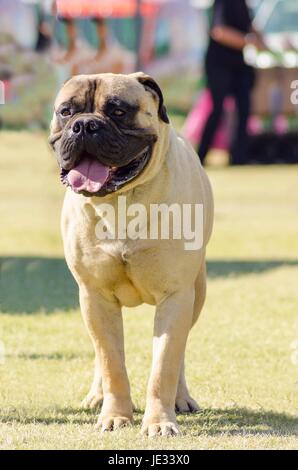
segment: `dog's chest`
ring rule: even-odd
[[[117,240],[95,241],[88,243],[85,239],[83,244],[75,249],[75,264],[74,270],[70,265],[71,269],[76,271],[76,276],[82,279],[89,284],[95,285],[102,293],[108,295],[114,295],[122,305],[132,307],[140,304],[144,302],[151,304],[155,304],[167,293],[163,286],[166,274],[161,272],[161,266],[159,265],[158,246],[154,246],[151,242],[143,241]],[[151,262],[155,259],[154,263]]]

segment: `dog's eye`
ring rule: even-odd
[[[121,109],[115,109],[112,114],[113,115],[117,117],[120,117],[124,115],[126,113]]]
[[[61,116],[66,117],[71,115],[71,111],[70,108],[65,108],[67,107],[63,108],[62,109],[60,112]]]

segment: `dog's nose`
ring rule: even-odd
[[[73,133],[79,135],[84,133],[88,134],[92,134],[98,131],[99,127],[99,123],[97,120],[90,118],[86,118],[82,119],[78,119],[73,123],[72,128]]]
[[[73,123],[72,128],[73,133],[78,135],[83,133],[84,131],[84,120],[82,119],[78,119]]]
[[[93,119],[88,119],[84,121],[85,127],[86,132],[90,134],[94,133],[99,129],[99,125],[98,121],[97,121]]]

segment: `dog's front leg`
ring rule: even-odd
[[[178,433],[175,414],[175,403],[179,374],[185,348],[187,338],[192,322],[194,299],[194,288],[189,288],[172,294],[157,307],[154,328],[153,353],[153,359],[152,368],[147,391],[147,398],[145,414],[143,421],[142,432],[150,436],[160,435],[173,435]]]
[[[104,431],[110,431],[129,424],[132,420],[132,406],[130,394],[130,388],[125,365],[124,344],[122,314],[119,304],[113,301],[109,301],[104,298],[96,291],[85,286],[80,286],[80,301],[82,313],[84,320],[92,340],[97,355],[100,359],[102,378],[103,393],[104,397],[101,412],[98,419],[97,427]]]

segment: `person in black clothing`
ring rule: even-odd
[[[207,85],[211,92],[213,103],[213,109],[206,123],[199,147],[199,157],[203,163],[211,145],[222,115],[224,100],[227,95],[234,96],[238,113],[237,126],[233,143],[230,150],[231,164],[244,164],[247,159],[247,122],[250,111],[250,94],[254,84],[254,70],[244,62],[243,50],[246,45],[253,44],[257,47],[265,47],[260,34],[253,30],[251,18],[245,0],[215,0],[210,31],[210,39],[206,57],[205,66],[207,78]]]

